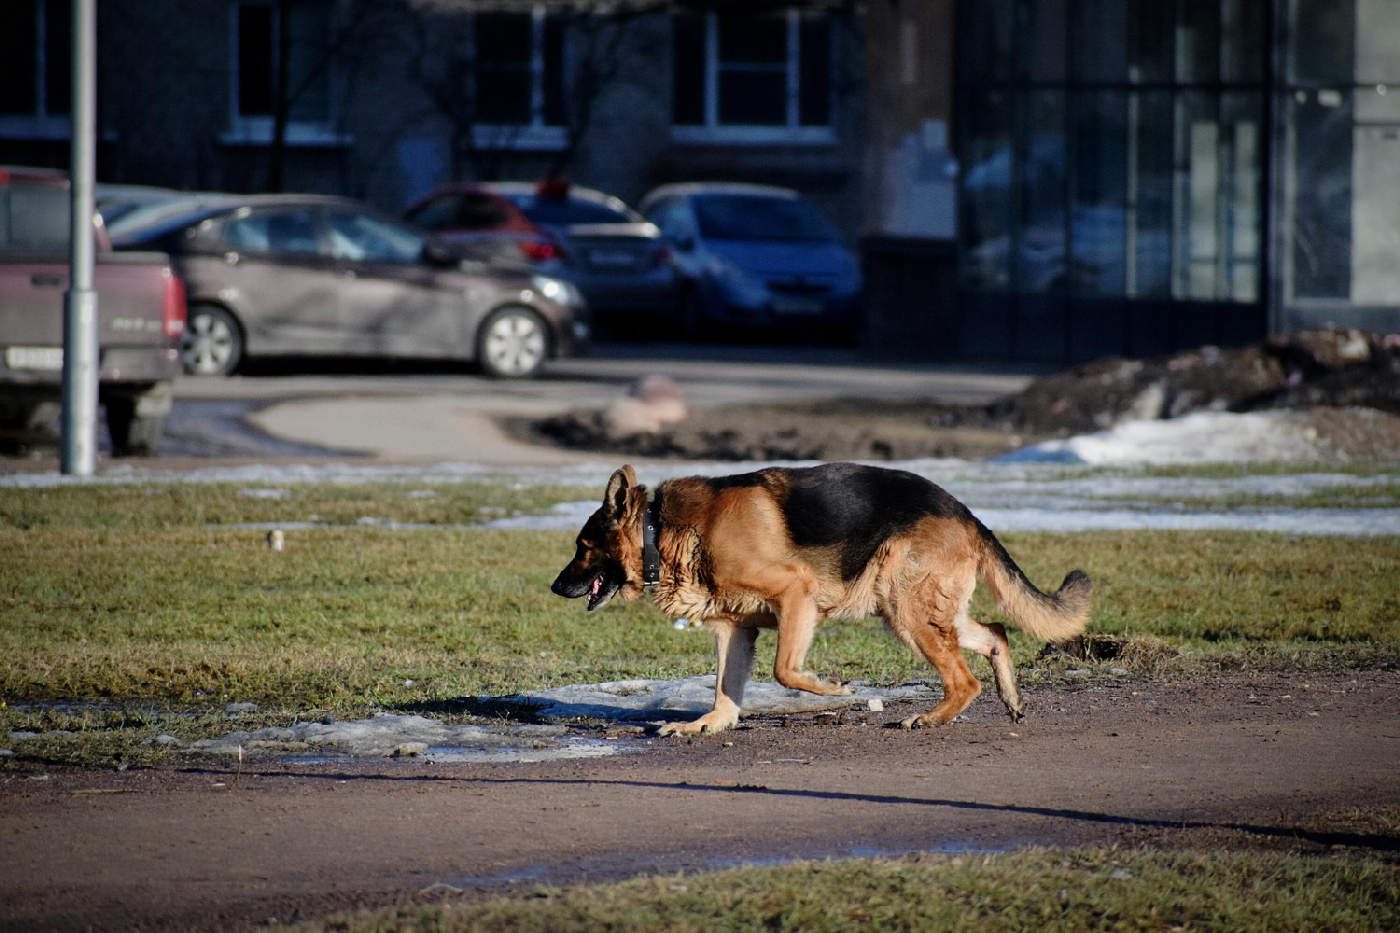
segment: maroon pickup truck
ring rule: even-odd
[[[22,446],[43,435],[60,411],[62,391],[64,296],[69,284],[69,184],[65,174],[49,170],[0,166],[0,439]],[[178,349],[186,318],[185,292],[165,253],[113,252],[100,223],[94,223],[97,247],[94,280],[98,306],[99,391],[114,455],[153,455],[172,400],[172,384],[180,369]]]

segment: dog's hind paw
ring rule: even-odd
[[[668,723],[660,727],[657,731],[658,736],[709,734],[717,733],[731,728],[737,724],[738,719],[737,715],[730,716],[718,715],[712,712],[690,722]]]

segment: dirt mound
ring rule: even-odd
[[[580,410],[538,420],[517,419],[506,424],[508,431],[527,441],[638,457],[717,460],[820,459],[890,460],[929,457],[980,458],[999,455],[1040,440],[1104,430],[1127,421],[1177,418],[1198,411],[1248,412],[1269,409],[1302,410],[1339,439],[1328,447],[1347,457],[1350,436],[1363,445],[1352,456],[1389,458],[1400,455],[1400,335],[1372,335],[1349,329],[1295,333],[1233,350],[1210,346],[1148,359],[1104,358],[1038,379],[1021,392],[988,405],[968,406],[922,401],[831,400],[816,403],[737,406],[693,411],[680,420],[659,423],[644,430],[628,430],[606,411]]]
[[[1022,430],[1051,435],[1074,434],[1105,429],[1123,421],[1174,418],[1202,410],[1241,412],[1272,408],[1366,407],[1400,415],[1400,337],[1370,335],[1355,331],[1330,330],[1293,334],[1237,349],[1225,350],[1211,346],[1145,360],[1109,358],[1084,364],[1034,382],[1022,392],[990,407],[988,414]]]

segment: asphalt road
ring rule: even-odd
[[[978,366],[870,361],[857,351],[817,347],[759,347],[643,343],[601,345],[588,357],[555,361],[540,378],[522,381],[495,381],[456,365],[354,363],[343,361],[264,364],[250,373],[229,378],[183,378],[176,386],[176,407],[166,427],[165,457],[292,457],[324,455],[366,456],[386,460],[467,460],[488,463],[546,463],[577,459],[573,455],[521,445],[502,435],[491,419],[502,414],[546,415],[576,407],[603,407],[648,374],[672,378],[690,406],[713,406],[746,402],[832,398],[925,398],[948,402],[982,403],[1020,389],[1031,376],[1027,370]]]

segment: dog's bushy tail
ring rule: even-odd
[[[977,527],[981,543],[978,568],[978,576],[988,587],[997,605],[1017,627],[1039,640],[1053,642],[1061,641],[1083,632],[1089,620],[1092,589],[1092,582],[1086,573],[1078,569],[1070,571],[1054,594],[1047,594],[1039,590],[1026,576],[992,532],[978,520]]]

